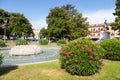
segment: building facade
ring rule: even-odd
[[[37,41],[40,37],[39,36],[40,29],[33,29],[34,35],[34,37]]]
[[[93,24],[95,25],[90,25],[88,29],[90,32],[91,33],[87,36],[90,37],[90,38],[95,40],[100,39],[100,35],[103,30],[104,30],[103,26],[105,25],[101,24]],[[108,29],[109,27],[108,32],[110,32],[110,38],[114,38],[115,36],[115,31],[113,30],[112,29],[110,24],[108,24]]]

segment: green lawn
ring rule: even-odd
[[[49,48],[53,47],[56,48],[60,48],[60,46],[59,46],[55,43],[51,43],[47,45],[39,45],[39,43],[33,44],[29,42],[29,45],[38,45],[42,47]],[[7,47],[11,47],[9,48],[16,46],[15,41],[17,40],[7,40],[6,43]]]
[[[51,43],[47,45],[39,45],[42,47],[52,47],[59,48],[61,46],[59,46],[55,43]]]
[[[16,67],[6,68],[0,68],[0,80],[120,80],[120,62],[118,61],[116,61],[104,60],[105,65],[100,71],[100,72],[92,76],[73,76],[69,74],[64,70],[60,68],[59,61],[50,62],[38,64],[30,65]]]

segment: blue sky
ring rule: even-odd
[[[104,21],[106,18],[108,22],[113,22],[115,17],[111,14],[114,12],[115,6],[115,0],[0,0],[0,8],[10,12],[18,12],[22,14],[24,14],[24,16],[28,18],[28,19],[31,23],[33,26],[33,28],[38,29],[43,28],[41,27],[45,27],[47,26],[46,21],[46,17],[49,13],[50,9],[55,7],[56,6],[60,6],[68,4],[70,4],[74,5],[77,9],[78,11],[82,13],[84,17],[88,17],[88,20],[90,24],[97,24],[104,23]]]

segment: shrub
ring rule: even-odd
[[[5,47],[5,42],[2,40],[0,40],[0,47]]]
[[[27,40],[22,39],[18,39],[16,42],[16,45],[27,45],[28,44]]]
[[[42,40],[39,40],[39,44],[42,45],[48,45],[48,40],[44,39],[40,39]]]
[[[116,39],[106,39],[108,40],[103,40],[100,44],[106,51],[106,53],[104,57],[105,59],[116,60],[120,61],[120,41]]]
[[[66,40],[58,40],[57,43],[58,46],[62,46],[66,44]]]
[[[62,47],[60,51],[60,59],[61,67],[64,69],[66,69],[66,71],[74,75],[76,74],[77,75],[91,75],[97,73],[95,72],[99,72],[97,71],[102,68],[100,67],[105,65],[103,64],[101,59],[104,55],[104,49],[99,45],[98,45],[90,40],[88,39],[80,39],[82,38],[75,40],[70,42],[65,46]]]
[[[1,54],[0,55],[0,64],[2,64],[2,62],[3,58]]]

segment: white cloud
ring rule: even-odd
[[[105,20],[107,20],[108,24],[110,22],[114,22],[115,18],[114,14],[113,16],[114,10],[115,9],[111,9],[107,10],[102,10],[90,12],[84,14],[84,16],[88,18],[88,22],[91,24],[99,24],[104,23]]]
[[[38,20],[30,21],[32,25],[32,28],[36,29],[40,29],[44,27],[47,27],[46,20],[44,19],[40,19]]]

